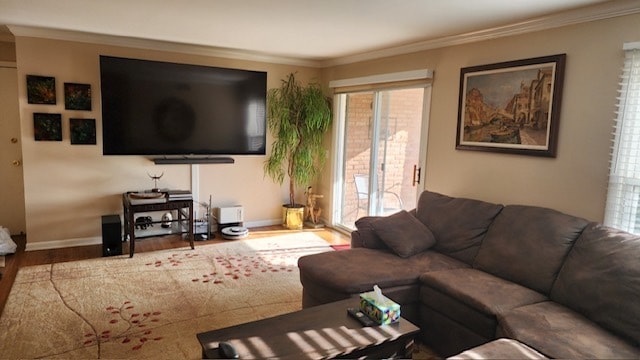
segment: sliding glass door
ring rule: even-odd
[[[354,228],[355,221],[362,216],[371,215],[388,215],[403,209],[409,210],[415,208],[417,195],[423,188],[419,181],[420,174],[426,153],[426,147],[421,145],[426,136],[423,132],[424,104],[431,87],[417,87],[391,90],[358,92],[337,95],[339,115],[340,142],[338,148],[338,168],[336,184],[341,184],[335,193],[334,203],[336,207],[334,225],[350,230]]]

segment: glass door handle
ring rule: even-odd
[[[413,177],[412,186],[416,187],[416,184],[420,184],[421,176],[421,168],[417,167],[417,165],[414,165],[413,173]]]

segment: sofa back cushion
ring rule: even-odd
[[[603,327],[634,342],[635,346],[640,346],[640,237],[592,222],[584,231],[568,255],[552,288],[551,299],[581,313]]]
[[[482,240],[490,224],[503,207],[502,205],[494,204],[477,200],[462,198],[455,198],[425,190],[420,197],[416,209],[416,217],[430,229],[434,235],[436,242],[434,249],[468,264],[472,264],[480,246]]]
[[[379,218],[371,223],[371,225],[380,239],[396,254],[401,257],[406,258],[427,250],[435,244],[435,239],[433,233],[421,222],[416,217],[405,210],[402,210],[389,216]]]
[[[474,263],[474,267],[548,295],[552,285],[568,252],[589,222],[580,218],[561,213],[555,210],[533,206],[509,205],[504,208],[489,228]]]

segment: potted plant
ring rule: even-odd
[[[267,122],[268,128],[274,138],[271,154],[264,164],[265,173],[281,185],[287,176],[289,180],[289,203],[283,205],[283,226],[289,229],[302,229],[304,217],[304,205],[295,203],[295,186],[306,186],[314,179],[324,165],[326,150],[323,146],[323,137],[330,127],[332,118],[331,99],[325,96],[320,85],[314,82],[308,84],[304,86],[296,80],[295,74],[291,73],[282,82],[280,87],[269,90],[267,96]]]

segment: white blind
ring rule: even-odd
[[[622,71],[614,131],[614,143],[612,148],[609,183],[604,223],[609,226],[635,233],[640,234],[640,48],[639,43],[625,44],[625,63]]]
[[[367,91],[415,86],[425,86],[431,83],[433,76],[433,71],[429,69],[422,69],[420,70],[413,70],[401,72],[381,74],[362,77],[335,80],[329,81],[329,87],[334,89],[334,94],[347,93],[363,91]]]

